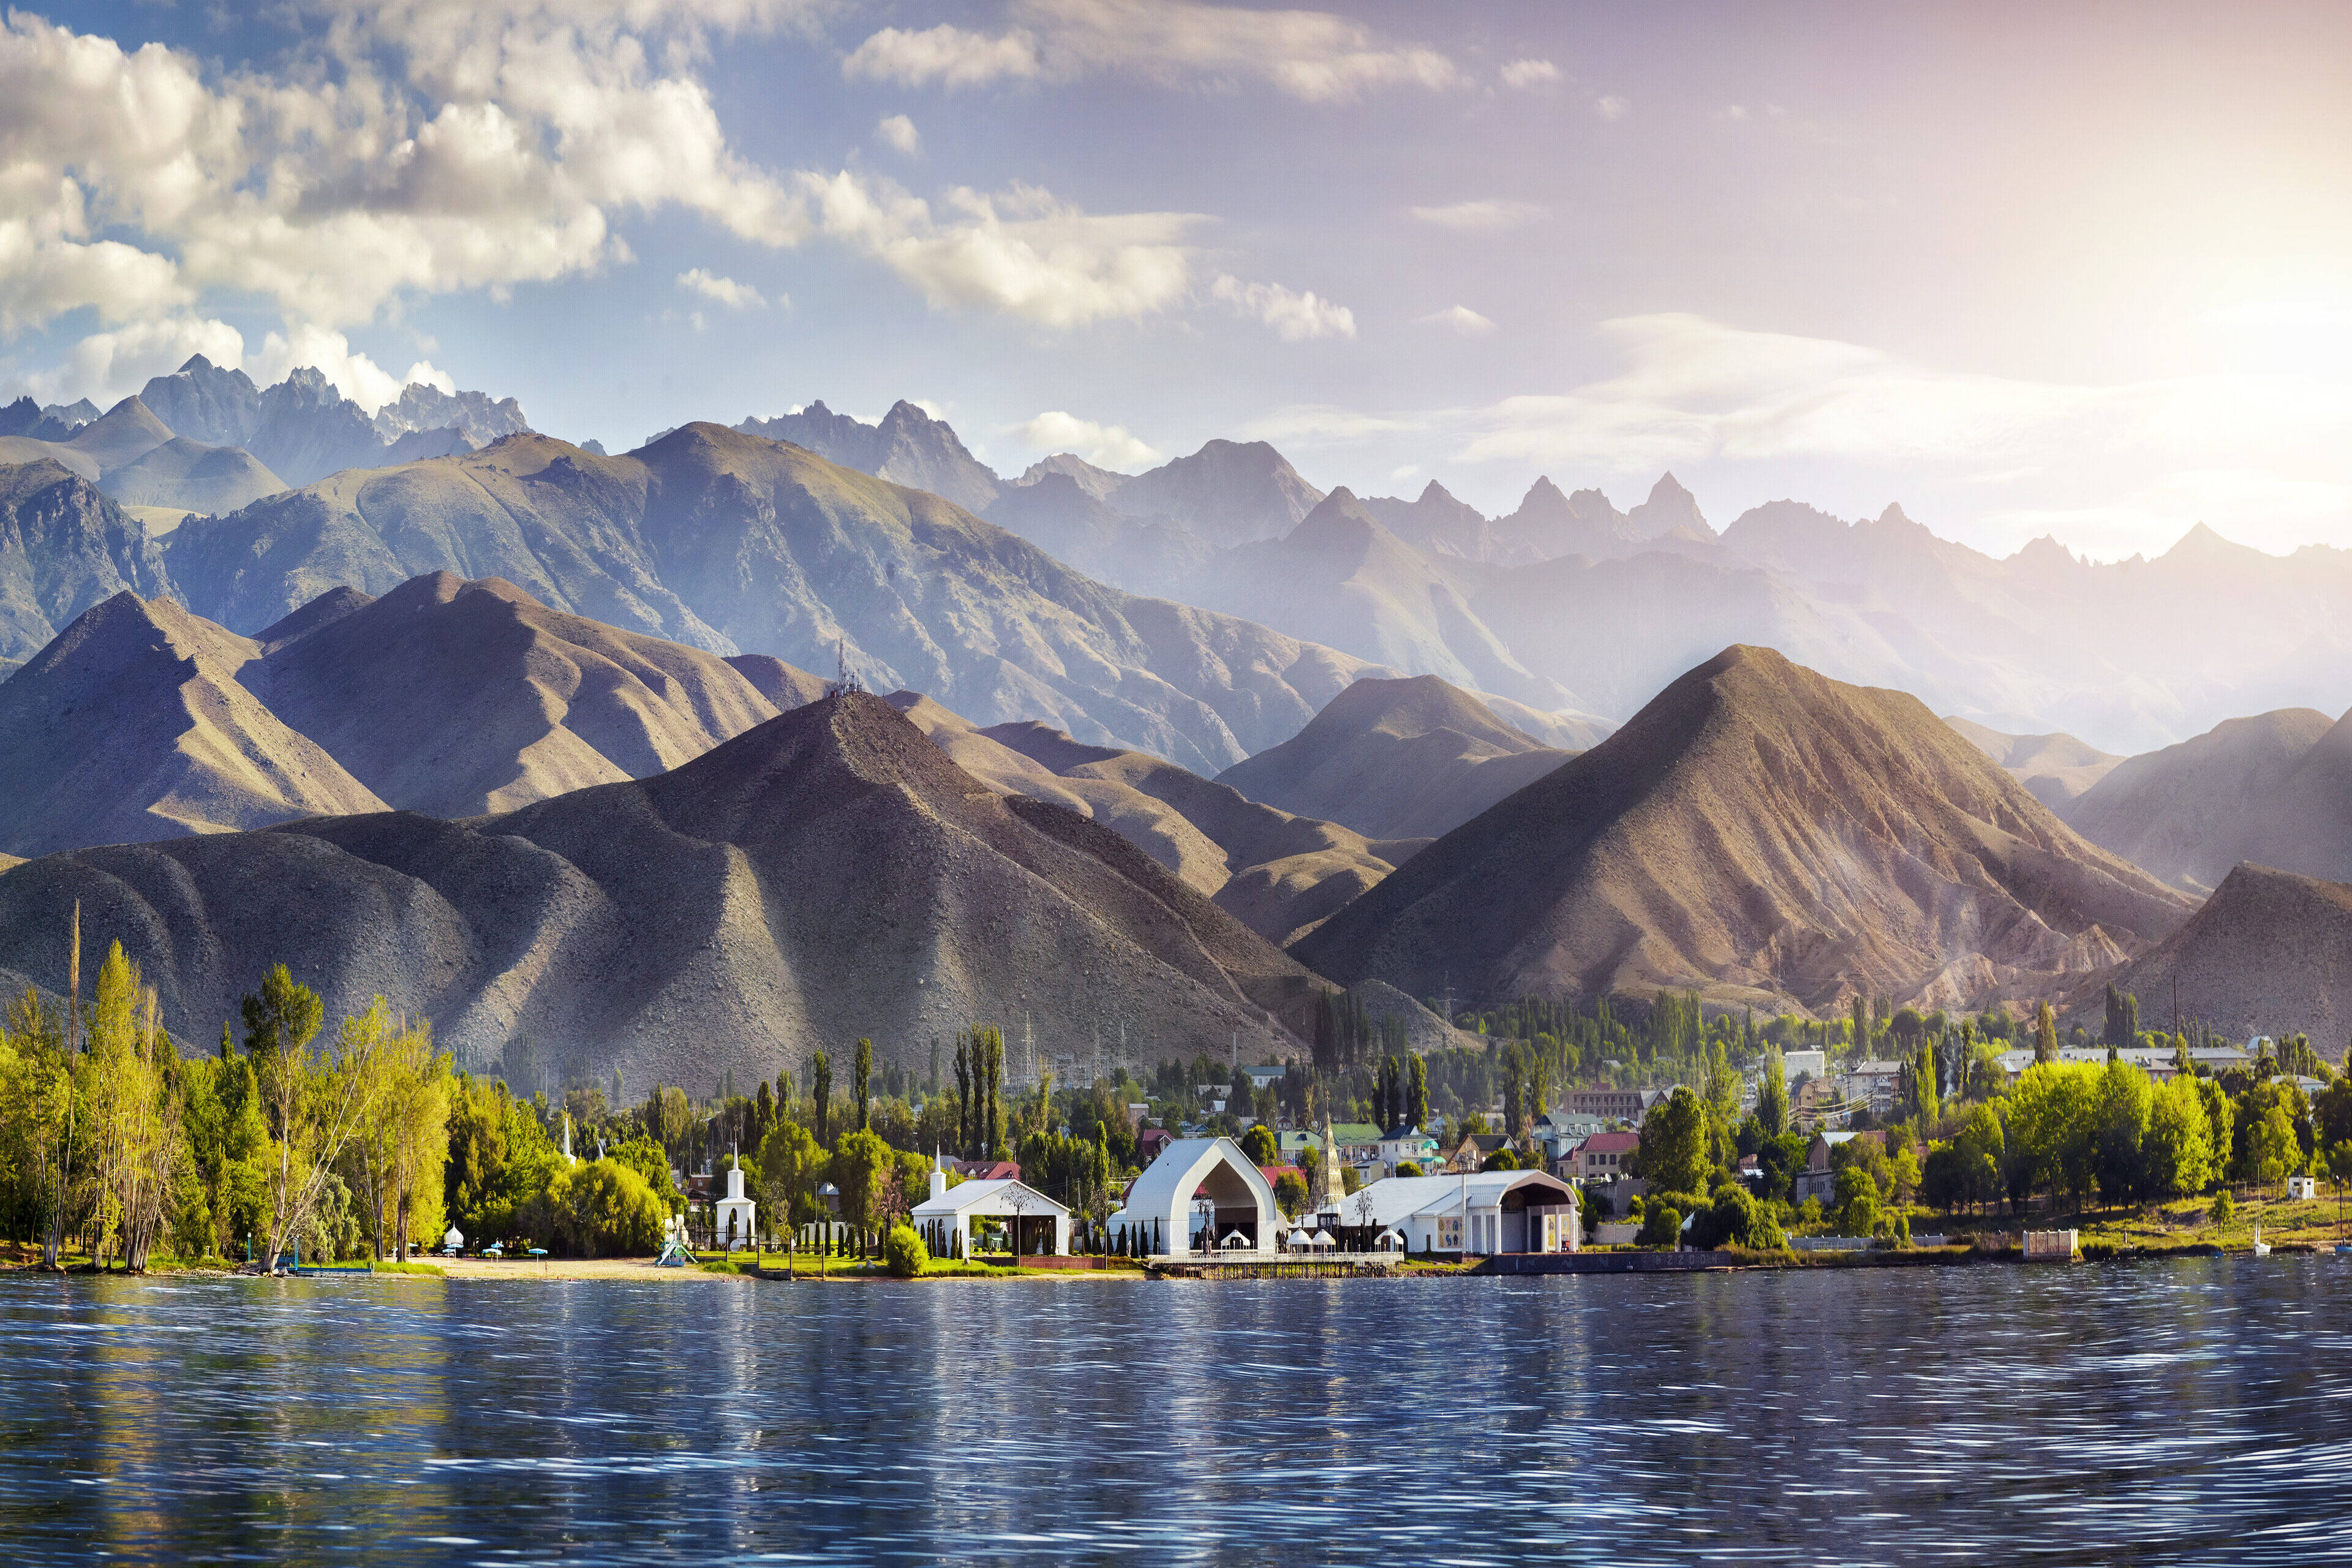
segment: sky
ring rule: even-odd
[[[0,12],[0,395],[110,404],[198,352],[268,381],[311,363],[371,408],[412,378],[519,397],[536,428],[622,450],[684,420],[773,415],[816,399],[870,420],[903,396],[950,420],[980,457],[1008,475],[1055,449],[1133,472],[1219,437],[1271,439],[1314,484],[1408,496],[1433,479],[1489,513],[1510,510],[1538,474],[1631,504],[1671,469],[1719,528],[1749,506],[1790,496],[1852,519],[1896,504],[1939,533],[2001,555],[2044,533],[2101,560],[2164,551],[2195,521],[2267,551],[2352,543],[2352,28],[2340,5],[1388,5],[1283,11],[1175,0],[674,0],[84,3]]]

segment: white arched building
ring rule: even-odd
[[[1181,1140],[1169,1143],[1129,1188],[1123,1210],[1108,1222],[1114,1236],[1133,1228],[1141,1244],[1136,1250],[1171,1254],[1203,1251],[1202,1234],[1217,1250],[1276,1251],[1282,1233],[1272,1187],[1263,1173],[1230,1138]]]

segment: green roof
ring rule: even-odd
[[[1335,1142],[1342,1143],[1367,1143],[1379,1142],[1381,1131],[1372,1123],[1336,1123],[1331,1130]]]

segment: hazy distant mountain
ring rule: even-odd
[[[175,433],[161,420],[135,395],[122,400],[98,419],[81,427],[64,445],[98,463],[102,473],[125,466],[173,439]]]
[[[127,506],[163,507],[214,513],[227,512],[289,488],[284,481],[243,448],[206,445],[177,436],[124,465],[105,470],[100,488]]]
[[[139,399],[178,436],[215,447],[238,447],[249,440],[261,421],[262,392],[242,370],[221,370],[202,354],[195,354],[173,374],[150,378]]]
[[[1157,757],[1135,752],[1084,745],[1048,726],[1024,721],[979,729],[919,693],[899,692],[887,699],[964,770],[1003,793],[1055,802],[1117,832],[1192,888],[1278,945],[1297,938],[1391,871],[1383,849],[1346,828],[1263,805]]]
[[[47,459],[0,468],[0,658],[23,659],[43,647],[87,608],[126,590],[149,598],[167,595],[173,589],[161,549],[143,528],[87,479]]]
[[[16,402],[0,408],[0,438],[18,438],[48,442],[61,442],[70,437],[86,420],[67,418],[58,409],[43,409],[28,396],[20,396]]]
[[[551,610],[503,580],[464,581],[446,572],[417,577],[373,602],[351,603],[327,625],[304,624],[302,612],[257,635],[268,657],[242,678],[288,725],[314,740],[391,806],[453,818],[506,810],[585,786],[665,773],[779,712],[748,677],[714,654]]]
[[[986,513],[987,520],[1039,546],[1053,556],[1101,581],[1136,592],[1187,598],[1192,575],[1218,553],[1207,541],[1165,520],[1134,518],[1120,512],[1091,492],[1074,476],[1051,470],[1003,490]]]
[[[2256,1034],[2307,1033],[2315,1046],[2331,1047],[2352,1030],[2352,887],[2243,862],[2229,871],[2213,894],[2178,932],[2112,979],[2138,998],[2143,1025],[2169,1028],[2177,1008],[2181,1022],[2203,1021],[2242,1038]],[[2095,1006],[2104,985],[2086,986],[2076,1005]]]
[[[192,608],[237,630],[257,630],[339,584],[379,595],[426,571],[507,579],[549,607],[721,653],[760,652],[829,671],[839,648],[869,684],[926,690],[977,722],[1040,718],[1087,741],[1142,749],[1209,774],[1291,733],[1366,667],[1363,661],[1232,618],[1104,587],[1029,544],[938,499],[830,464],[801,448],[697,424],[624,458],[599,458],[542,436],[512,436],[478,453],[389,470],[346,473],[220,518],[190,520],[170,537],[172,572]]]
[[[474,1066],[501,1066],[516,1081],[608,1081],[617,1068],[632,1095],[654,1083],[762,1078],[862,1035],[907,1066],[924,1058],[930,1041],[975,1022],[1035,1023],[1039,1056],[1132,1053],[1127,1063],[1239,1049],[1253,1060],[1297,1052],[1276,1014],[1304,1025],[1315,984],[1305,971],[1118,837],[1059,806],[1003,797],[954,764],[886,702],[852,694],[776,718],[665,775],[574,792],[498,816],[450,824],[404,813],[321,818],[271,830],[82,851],[30,861],[0,877],[0,967],[56,991],[65,983],[67,918],[79,898],[86,939],[120,940],[160,993],[163,1023],[180,1038],[205,1039],[273,961],[320,991],[331,1018],[382,994]]]
[[[1457,500],[1435,480],[1429,481],[1416,499],[1409,501],[1395,498],[1362,498],[1361,506],[1392,533],[1416,547],[1439,554],[1476,561],[1502,560],[1494,525],[1473,507]]]
[[[1476,615],[1472,605],[1478,580],[1440,558],[1410,547],[1377,522],[1345,487],[1333,490],[1286,537],[1230,549],[1168,587],[1175,595],[1250,619],[1277,622],[1290,633],[1397,669],[1441,675],[1459,685],[1494,691],[1540,709],[1574,709],[1584,705],[1569,689],[1529,670]]]
[[[1575,752],[1549,748],[1510,726],[1472,695],[1432,675],[1402,679],[1361,679],[1341,693],[1296,736],[1228,770],[1217,779],[1245,796],[1304,816],[1328,818],[1377,839],[1435,838],[1566,763]]]
[[[482,392],[464,390],[449,393],[430,385],[413,383],[404,387],[399,399],[380,408],[372,424],[378,437],[396,452],[402,437],[451,430],[462,437],[470,448],[478,448],[506,436],[528,432],[530,426],[515,397],[494,401]]]
[[[341,394],[314,367],[301,367],[270,389],[259,389],[242,370],[222,370],[201,354],[192,356],[176,373],[150,379],[139,398],[174,434],[210,446],[244,447],[266,467],[299,486],[347,468],[380,467],[472,449],[530,427],[516,399],[494,401],[478,391],[447,392],[415,383],[372,417]]]
[[[1049,475],[1064,475],[1073,480],[1081,490],[1099,500],[1128,481],[1132,476],[1099,468],[1071,453],[1052,454],[1034,464],[1013,481],[1013,487],[1033,486]]]
[[[2269,796],[2250,834],[2245,858],[2336,881],[2352,881],[2352,712],[2331,726],[2294,764]]]
[[[1832,682],[1768,650],[1735,647],[1682,677],[1613,735],[1433,844],[1299,944],[1300,957],[1337,981],[1381,978],[1414,995],[1450,984],[1475,996],[1613,993],[1692,985],[1725,1001],[1833,1007],[1854,990],[1951,1006],[2034,994],[2065,973],[2088,973],[2172,934],[2190,911],[2188,900],[2074,834],[2017,783],[1910,697]]]
[[[835,464],[938,495],[976,513],[986,510],[1003,487],[994,472],[973,458],[951,427],[902,399],[877,425],[866,425],[850,416],[833,413],[820,399],[797,412],[766,419],[748,417],[734,426],[737,431],[802,446]]]
[[[2282,811],[2277,794],[2287,776],[2330,729],[2328,717],[2312,709],[2292,709],[2226,721],[2205,734],[2168,748],[2119,762],[2063,812],[2071,826],[2091,840],[2177,885],[2201,894],[2216,887],[2231,868],[2257,849],[2289,851],[2297,871],[2319,868],[2305,857],[2319,847],[2311,834],[2321,826]],[[2286,827],[2289,843],[2273,845],[2273,826]]]
[[[1229,545],[1287,535],[1323,499],[1324,493],[1303,479],[1282,455],[1267,443],[1212,440],[1195,452],[1135,477],[1106,497],[1114,508],[1131,516],[1166,518],[1215,544]]]
[[[2021,736],[2003,733],[1962,718],[1948,715],[1945,721],[2021,782],[2046,805],[2067,818],[2069,805],[2126,759],[2102,752],[2072,736],[2062,733]],[[2148,868],[2137,858],[2126,853],[2126,858]]]
[[[87,846],[255,827],[312,814],[376,810],[383,804],[312,741],[287,727],[238,679],[262,655],[260,646],[187,614],[167,598],[144,599],[126,590],[85,611],[66,631],[0,684],[0,849],[26,857]]]

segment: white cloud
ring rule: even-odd
[[[1033,79],[1044,73],[1034,37],[1019,29],[994,37],[944,24],[922,30],[883,28],[864,40],[844,61],[844,76],[893,82],[904,86],[978,87],[1003,80]]]
[[[1066,327],[1154,313],[1182,299],[1190,285],[1189,251],[1181,240],[1198,219],[1182,214],[1090,215],[1035,187],[1019,185],[992,195],[956,187],[944,198],[944,216],[894,184],[845,172],[828,179],[803,176],[814,221],[821,232],[880,261],[918,289],[934,308],[989,309],[1049,326]]]
[[[1631,112],[1632,105],[1629,100],[1621,96],[1608,95],[1597,99],[1592,105],[1593,112],[1601,120],[1613,122],[1622,119]]]
[[[201,353],[223,368],[238,368],[244,361],[244,342],[237,329],[217,320],[173,317],[139,322],[87,335],[68,349],[62,361],[22,380],[20,386],[42,403],[68,402],[86,395],[104,408],[139,391],[152,376],[174,372],[191,354]]]
[[[282,342],[328,342],[422,295],[478,290],[501,300],[518,286],[593,272],[634,259],[616,227],[642,215],[682,211],[753,244],[783,249],[825,236],[887,264],[934,302],[1064,325],[1153,311],[1186,296],[1192,282],[1181,214],[1091,215],[1021,188],[995,197],[950,191],[937,210],[886,184],[757,166],[738,153],[699,75],[718,39],[804,26],[826,0],[289,0],[316,23],[282,65],[224,74],[165,45],[124,49],[21,12],[0,13],[0,341],[89,308],[114,332],[61,366],[109,386],[124,328],[206,317],[215,295],[274,306]],[[322,365],[355,398],[391,379],[346,346]],[[1069,11],[1076,33],[1119,25],[1110,0]],[[896,145],[920,145],[902,115],[877,129]],[[1066,7],[1040,3],[1034,14],[1053,20]]]
[[[876,135],[886,144],[908,157],[919,154],[921,143],[919,132],[910,119],[904,113],[885,117],[877,125]]]
[[[287,334],[275,331],[267,334],[260,351],[242,367],[260,384],[268,385],[284,379],[294,368],[316,366],[341,393],[372,415],[398,397],[405,383],[378,366],[368,355],[352,350],[343,333],[307,323],[296,325]],[[410,379],[416,379],[416,368],[431,371],[426,365],[412,368]]]
[[[676,280],[677,285],[731,309],[764,309],[768,302],[758,289],[698,267],[678,274]]]
[[[1491,320],[1466,307],[1458,304],[1417,319],[1419,323],[1444,326],[1464,336],[1481,336],[1491,334],[1496,328]]]
[[[1559,68],[1549,60],[1538,58],[1523,58],[1507,63],[1500,68],[1500,78],[1505,86],[1516,89],[1527,89],[1541,85],[1559,82],[1562,77]]]
[[[458,391],[454,377],[425,361],[413,363],[403,380],[404,384],[422,384],[435,387],[446,394],[453,395]]]
[[[1446,55],[1427,47],[1383,43],[1361,24],[1328,13],[1300,10],[1256,10],[1184,0],[1013,0],[1008,29],[993,36],[944,25],[919,31],[887,27],[866,38],[844,61],[845,75],[910,86],[976,87],[1008,81],[1068,81],[1102,74],[1129,75],[1171,86],[1189,82],[1223,89],[1253,80],[1308,102],[1347,101],[1382,89],[1406,86],[1441,91],[1463,85],[1465,79]]]
[[[1244,315],[1269,324],[1286,342],[1325,337],[1355,337],[1353,311],[1308,291],[1296,292],[1277,284],[1244,282],[1229,274],[1217,277],[1212,288],[1212,297]]]
[[[1069,451],[1097,466],[1116,470],[1135,471],[1160,462],[1164,455],[1120,426],[1099,424],[1060,411],[1047,411],[1013,428],[1028,447],[1047,453]]]
[[[1445,205],[1414,206],[1409,209],[1412,216],[1421,221],[1456,231],[1479,233],[1498,232],[1517,226],[1544,215],[1542,206],[1524,202],[1496,200],[1473,200]]]

